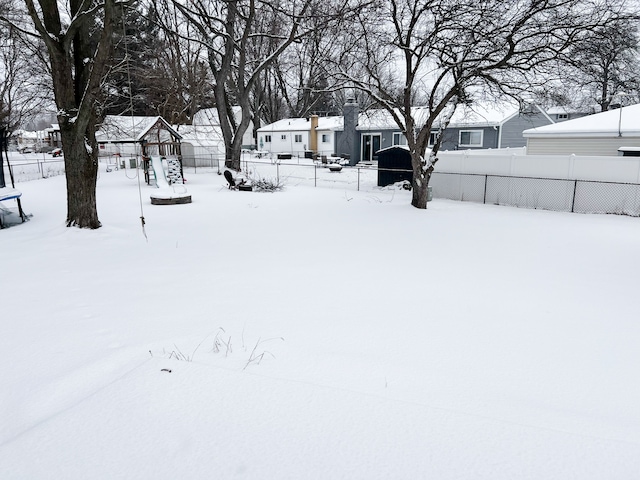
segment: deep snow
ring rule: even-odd
[[[208,174],[187,175],[192,205],[150,206],[151,187],[141,186],[148,242],[141,231],[138,185],[121,171],[106,173],[103,166],[98,184],[98,208],[103,227],[95,232],[65,228],[65,185],[62,177],[19,183],[24,209],[34,216],[28,223],[0,231],[1,350],[5,362],[0,366],[0,475],[1,479],[226,478],[261,479],[628,479],[640,476],[640,330],[638,298],[640,222],[634,217],[571,214],[434,200],[424,212],[409,207],[409,192],[374,189],[358,192],[349,187],[315,188],[289,181],[284,191],[271,194],[229,191],[222,176]]]

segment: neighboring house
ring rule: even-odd
[[[470,106],[459,106],[444,134],[441,150],[482,149],[511,148],[523,147],[527,144],[522,134],[525,129],[546,125],[553,124],[553,120],[538,106],[534,104],[528,104],[520,105],[514,102],[486,102],[482,103],[475,103]],[[433,144],[433,133],[429,145]]]
[[[336,155],[337,150],[336,137],[336,132],[343,128],[344,118],[343,116],[331,116],[327,117],[318,117],[318,124],[316,128],[316,143],[317,147],[316,150],[318,154],[327,156]]]
[[[218,132],[215,134],[216,140],[221,140],[224,147],[224,141],[220,125],[218,113],[216,108],[208,108],[206,109],[202,109],[195,113],[192,122],[193,125],[199,127],[211,127]],[[242,140],[242,147],[248,149],[256,147],[256,143],[253,137],[254,124],[251,120]],[[242,116],[241,107],[235,105],[232,109],[235,121],[240,124]]]
[[[342,127],[343,117],[319,117],[314,115],[308,118],[298,118],[284,119],[265,126],[258,129],[258,150],[273,153],[289,153],[295,156],[302,157],[312,152],[322,155],[331,155],[335,153],[335,130]]]
[[[621,148],[640,147],[640,104],[638,104],[582,117],[552,125],[525,130],[523,134],[527,141],[527,154],[536,155],[550,155],[571,154],[593,156],[611,156],[620,154]]]
[[[258,139],[257,146],[258,150],[273,153],[290,153],[295,156],[303,156],[310,148],[311,131],[317,124],[312,124],[311,118],[292,118],[280,120],[265,126],[258,129]]]
[[[343,117],[320,117],[316,126],[312,119],[285,119],[258,129],[258,149],[277,153],[291,153],[300,157],[308,150],[322,154],[331,154],[349,158],[351,164],[377,161],[377,151],[396,145],[406,145],[406,139],[387,110],[377,109],[359,113],[356,102],[349,101],[345,104]],[[441,150],[504,148],[522,147],[527,143],[521,132],[528,128],[554,123],[537,105],[528,105],[523,108],[516,104],[502,103],[475,104],[471,107],[459,107],[444,134]],[[418,125],[426,112],[426,108],[415,107],[414,114]],[[429,142],[432,146],[436,133],[434,129]],[[316,143],[314,148],[313,135],[316,131]]]
[[[546,110],[547,115],[556,123],[557,123],[578,118],[595,113],[595,109],[588,112],[578,111],[572,108],[563,106],[557,106],[555,107],[551,107]]]
[[[129,116],[106,116],[96,132],[96,137],[99,147],[99,155],[104,156],[116,155],[121,156],[136,156],[140,154],[147,156],[155,155],[172,156],[177,156],[181,154],[180,147],[181,135],[161,117]]]
[[[62,146],[60,132],[59,124],[52,124],[51,127],[38,131],[34,131],[18,130],[13,133],[11,137],[19,152],[47,152]]]
[[[31,152],[35,152],[38,146],[39,141],[39,137],[38,132],[22,130],[17,130],[12,134],[12,138],[15,140],[16,146],[18,151],[24,153]]]
[[[553,120],[537,105],[526,105],[522,107],[516,103],[498,102],[476,103],[471,106],[459,106],[444,133],[441,150],[512,148],[523,147],[527,142],[522,135],[523,130],[536,126],[552,124]],[[373,110],[359,114],[355,137],[359,145],[356,149],[360,161],[375,161],[377,151],[396,145],[406,145],[406,139],[389,113],[385,110]],[[417,125],[421,123],[427,114],[426,108],[417,107],[413,110]],[[437,131],[433,130],[430,137],[429,146],[433,146]]]

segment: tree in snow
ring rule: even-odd
[[[601,111],[607,111],[615,97],[624,94],[638,93],[640,82],[638,78],[638,72],[640,68],[640,60],[638,53],[640,39],[637,24],[640,19],[631,15],[586,33],[570,50],[566,58],[568,63],[572,68],[567,70],[570,76],[565,82],[588,94],[590,102],[594,102],[600,106]]]
[[[174,0],[175,5],[198,31],[200,40],[207,50],[208,63],[214,78],[214,99],[225,144],[226,167],[240,171],[240,159],[243,136],[253,118],[255,107],[252,103],[255,87],[262,75],[282,54],[288,47],[318,29],[337,19],[345,18],[347,12],[351,9],[350,0],[332,2],[312,0],[274,2],[270,0],[190,0],[184,1]],[[241,119],[237,122],[233,109],[234,104],[241,107]]]
[[[13,4],[3,0],[0,4],[0,19],[6,20],[0,32],[0,124],[10,133],[48,107],[47,96],[51,89],[44,76],[40,56],[41,43],[26,37],[19,29],[12,25],[10,20],[21,13],[15,10]]]
[[[571,46],[582,32],[607,24],[613,15],[610,11],[601,9],[598,0],[384,0],[362,10],[354,29],[342,38],[344,56],[350,57],[350,69],[340,73],[343,80],[355,88],[366,92],[391,115],[406,137],[412,160],[413,175],[412,206],[426,209],[428,185],[438,157],[443,131],[460,103],[470,103],[479,96],[506,96],[519,97],[526,93],[550,64]],[[429,152],[430,138],[435,142]]]
[[[114,52],[105,89],[107,94],[104,111],[108,114],[130,114],[131,107],[134,115],[161,116],[171,124],[190,124],[195,113],[207,100],[210,85],[203,47],[200,43],[192,41],[189,37],[196,35],[191,26],[185,23],[171,2],[145,2],[127,10],[124,28],[116,30]]]
[[[67,189],[67,226],[96,229],[101,226],[97,213],[96,200],[96,184],[98,168],[98,151],[95,137],[96,125],[99,114],[96,107],[101,94],[101,85],[112,49],[112,38],[123,8],[128,2],[113,0],[70,0],[66,2],[55,0],[39,0],[37,4],[32,0],[24,0],[28,16],[32,23],[32,28],[16,25],[22,32],[40,38],[46,47],[64,153]]]

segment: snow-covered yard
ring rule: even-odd
[[[19,183],[25,211],[34,215],[28,223],[0,231],[0,353],[0,477],[4,479],[483,479],[631,479],[640,476],[640,307],[637,300],[640,283],[640,220],[631,217],[570,214],[436,200],[424,212],[409,207],[409,191],[323,188],[289,180],[286,190],[272,194],[228,191],[223,177],[213,174],[188,175],[191,205],[150,206],[151,187],[141,185],[147,240],[142,233],[138,184],[122,170],[108,173],[102,170],[98,184],[98,208],[103,228],[92,232],[65,228],[64,176]]]

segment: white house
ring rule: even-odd
[[[619,155],[621,148],[640,147],[640,104],[637,104],[582,117],[550,125],[525,130],[523,134],[527,141],[527,153],[533,155],[573,154],[595,156],[608,156]]]
[[[335,150],[335,131],[342,128],[342,117],[335,116],[331,117],[319,117],[314,115],[308,118],[294,118],[284,119],[265,126],[258,129],[258,149],[272,153],[290,153],[295,156],[303,156],[309,151],[330,156]]]

